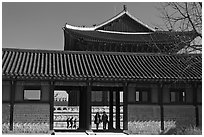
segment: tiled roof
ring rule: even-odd
[[[66,33],[70,33],[71,35],[76,37],[78,38],[87,39],[91,41],[98,41],[117,42],[124,42],[128,43],[143,42],[153,42],[157,43],[158,42],[162,43],[162,42],[166,43],[175,42],[186,42],[184,43],[191,42],[196,36],[196,35],[194,31],[184,32],[176,32],[162,31],[146,33],[128,33],[130,34],[124,33],[112,33],[108,31],[107,32],[98,30],[94,31],[91,31],[87,30],[87,31],[68,29],[69,28],[64,28],[64,30]]]
[[[2,72],[3,78],[31,79],[57,79],[64,80],[72,79],[79,80],[107,80],[120,81],[124,80],[129,81],[150,80],[157,81],[174,81],[172,80],[201,81],[202,79],[202,73],[201,60],[202,60],[200,55],[193,55],[189,56],[179,55],[151,54],[126,53],[96,52],[85,52],[63,51],[30,50],[18,49],[3,49],[2,54]]]

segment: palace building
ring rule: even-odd
[[[156,121],[159,125],[159,129],[163,130],[169,126],[167,122],[173,122],[175,126],[202,126],[202,59],[201,54],[178,54],[178,52],[190,43],[197,36],[194,31],[183,32],[165,31],[159,31],[152,28],[142,22],[133,16],[128,12],[125,6],[123,11],[114,17],[98,25],[93,25],[92,27],[78,26],[67,24],[63,27],[64,33],[64,50],[60,51],[44,50],[16,49],[2,48],[2,109],[2,128],[9,128],[9,130],[19,130],[19,125],[23,125],[24,128],[37,124],[40,130],[47,130],[60,129],[56,122],[65,122],[68,117],[74,117],[77,122],[77,126],[75,130],[95,130],[95,125],[93,119],[96,112],[107,112],[109,119],[108,130],[112,130],[121,131],[129,129],[129,122],[134,122]],[[56,94],[60,91],[66,93],[65,97]]]

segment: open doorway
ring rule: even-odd
[[[101,118],[101,121],[98,127],[99,132],[100,131],[103,130],[102,116],[104,112],[106,113],[108,117],[108,121],[110,122],[110,92],[113,92],[113,101],[112,112],[113,110],[112,119],[113,117],[112,124],[112,128],[109,127],[109,125],[111,124],[107,123],[106,128],[106,130],[112,130],[116,129],[116,92],[114,91],[110,91],[109,88],[93,88],[91,94],[91,114],[91,120],[92,130],[97,131],[95,120],[95,116],[98,111]],[[119,116],[120,118],[119,123],[120,129],[123,129],[123,91],[116,91],[119,92],[119,106],[120,112]]]
[[[62,89],[56,90],[54,92],[54,104],[53,125],[54,123],[53,128],[55,129],[72,130],[76,130],[79,126],[79,90],[74,89],[70,88],[66,88]]]

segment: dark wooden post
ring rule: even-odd
[[[108,122],[109,126],[108,124],[109,129],[113,129],[113,89],[111,88],[109,92],[109,124]]]
[[[87,85],[87,87],[82,87],[80,91],[80,99],[79,114],[79,130],[91,130],[91,86],[89,82]]]
[[[123,130],[128,130],[128,105],[127,107],[128,103],[128,93],[127,84],[128,83],[124,84],[123,91]]]
[[[118,88],[117,87],[116,94],[116,130],[119,130],[120,128],[120,93]]]
[[[193,91],[192,89],[193,95],[193,104],[195,108],[195,113],[196,121],[195,119],[196,124],[195,122],[197,128],[199,125],[199,115],[197,103],[197,92],[198,86],[196,82],[194,85],[193,83]]]
[[[86,130],[91,130],[91,123],[92,125],[91,121],[92,123],[91,116],[91,86],[89,82],[88,84],[86,94],[87,94],[86,97]]]
[[[16,82],[12,80],[11,83],[11,87],[10,100],[10,129],[12,132],[13,128],[13,119],[14,115],[13,117],[14,110],[14,106],[15,96],[15,87],[16,89],[15,85],[16,87]]]
[[[161,129],[163,132],[164,128],[164,115],[163,102],[163,85],[164,87],[163,83],[159,83],[158,88],[159,86],[159,91],[158,95],[160,108],[160,113],[161,125]]]
[[[79,130],[85,130],[86,118],[86,112],[85,114],[86,108],[86,91],[85,87],[81,87],[80,90],[80,99],[79,114]]]
[[[53,126],[54,122],[53,123],[54,116],[53,112],[54,114],[53,110],[54,112],[53,108],[54,110],[54,83],[52,80],[50,83],[50,98],[49,96],[50,104],[50,130],[53,130]]]

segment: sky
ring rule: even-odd
[[[37,49],[54,50],[63,50],[64,46],[64,35],[62,29],[66,23],[77,26],[91,26],[94,24],[99,24],[111,18],[119,13],[123,10],[123,5],[126,5],[129,13],[146,24],[153,28],[162,24],[163,22],[160,16],[160,11],[155,7],[159,7],[159,3],[153,2],[143,2],[145,3],[137,2],[75,2],[77,3],[71,2],[16,2],[18,3],[10,2],[2,2],[2,47],[5,48]]]

